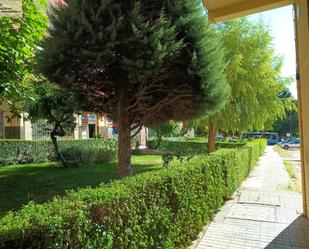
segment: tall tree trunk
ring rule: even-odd
[[[213,123],[210,119],[209,122],[209,123],[208,127],[209,125],[208,140],[208,145],[207,143],[208,149],[208,153],[211,153],[215,151],[215,146],[216,132],[216,128],[215,128]]]
[[[132,175],[131,160],[131,125],[129,113],[126,109],[128,105],[128,88],[127,83],[123,82],[119,85],[118,94],[117,110],[118,132],[118,165],[117,174],[119,179]]]
[[[59,150],[58,142],[57,141],[57,137],[59,134],[58,129],[59,125],[57,123],[54,128],[51,132],[50,134],[51,140],[54,146],[55,153],[58,161],[60,162],[63,167],[67,167],[66,161],[65,160]],[[65,132],[63,132],[62,131],[60,135],[63,135],[61,134]]]
[[[186,135],[189,129],[189,125],[188,121],[183,121],[182,124],[182,126],[180,134],[182,136]]]

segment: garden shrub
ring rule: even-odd
[[[196,140],[173,140],[163,139],[158,147],[155,145],[157,145],[156,140],[151,140],[147,141],[147,146],[151,149],[158,149],[164,151],[183,153],[198,154],[202,154],[207,152],[207,144],[208,143],[203,140],[200,141]],[[235,148],[243,146],[248,142],[242,141],[238,141],[236,142],[216,142],[216,149],[225,148]]]
[[[7,140],[0,140],[0,165],[35,163],[55,161],[54,148],[51,141]],[[116,156],[116,142],[112,140],[94,139],[90,139],[88,140],[59,140],[58,142],[60,149],[65,155],[65,157],[73,163],[79,161],[80,163],[87,162],[95,162],[93,163],[109,161]]]
[[[96,164],[110,161],[114,159],[116,154],[117,146],[116,141],[110,140],[110,142],[107,142],[102,139],[96,139],[94,140],[88,140],[89,142],[85,143],[84,140],[72,140],[64,144],[60,148],[60,152],[64,158],[68,166],[78,166],[84,164]]]
[[[214,160],[218,162],[218,164],[222,165],[225,185],[225,199],[229,198],[240,185],[241,183],[250,172],[254,164],[263,153],[265,150],[267,145],[267,141],[263,139],[259,139],[248,143],[244,146],[237,149],[222,149],[214,153],[209,156]]]
[[[51,160],[53,156],[53,150],[52,143],[48,141],[37,141],[15,140],[0,140],[0,165],[18,164],[29,163],[34,163],[45,162]]]
[[[225,199],[229,198],[248,173],[267,145],[265,140],[257,140],[240,148],[232,149],[222,149],[208,156],[197,156],[188,162],[172,166],[156,171],[148,172],[132,177],[106,184],[94,189],[89,188],[76,191],[72,191],[62,198],[57,198],[47,204],[38,204],[30,203],[18,212],[10,213],[0,220],[0,248],[8,248],[13,249],[22,248],[26,249],[31,248],[88,249],[93,248],[128,249],[135,248],[139,249],[148,248],[187,248],[222,205]]]

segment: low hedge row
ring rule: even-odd
[[[54,149],[51,141],[42,141],[10,140],[0,140],[0,166],[3,165],[17,164],[32,163],[46,162],[55,160]],[[115,157],[117,147],[116,142],[112,140],[94,139],[87,140],[58,140],[60,150],[66,159],[72,164],[86,163],[84,162],[92,163],[108,161]]]
[[[32,163],[45,162],[50,160],[52,156],[53,151],[51,142],[43,141],[36,141],[14,140],[0,140],[0,165],[20,164],[23,163]]]
[[[145,173],[108,184],[95,189],[85,189],[70,192],[66,197],[54,199],[52,202],[41,205],[30,203],[18,212],[9,214],[0,220],[0,248],[30,248],[48,248],[75,249],[112,248],[116,249],[145,248],[186,248],[218,210],[226,199],[232,194],[251,169],[253,165],[266,147],[266,140],[257,140],[241,148],[233,149],[223,149],[209,156],[198,156],[185,164],[175,165],[161,170]]]
[[[207,152],[207,142],[201,141],[171,140],[163,139],[158,147],[157,145],[156,147],[157,141],[155,140],[151,140],[147,141],[147,146],[151,149],[158,149],[164,151],[185,153],[202,154],[206,152]],[[243,146],[248,142],[240,141],[242,142],[216,142],[216,147],[217,149],[224,148],[235,148]]]
[[[65,159],[67,164],[70,166],[74,166],[96,164],[100,163],[109,162],[116,158],[117,144],[116,140],[92,139],[88,140],[78,140],[78,142],[75,140],[70,140],[63,144],[60,144],[60,151],[62,155]]]

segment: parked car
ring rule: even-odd
[[[297,139],[295,138],[292,138],[288,139],[283,139],[279,142],[276,144],[281,146],[281,144],[287,143],[291,141]]]
[[[300,140],[298,139],[294,139],[287,141],[285,143],[285,141],[280,144],[281,147],[287,150],[291,148],[300,148]]]

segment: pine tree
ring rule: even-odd
[[[228,95],[225,79],[223,55],[214,32],[207,24],[207,18],[200,0],[180,0],[173,3],[168,0],[153,1],[147,0],[133,0],[129,1],[113,0],[67,0],[67,7],[53,9],[51,16],[51,27],[49,31],[50,37],[42,44],[43,49],[39,56],[38,65],[41,72],[51,81],[83,95],[88,104],[87,108],[97,112],[107,114],[109,118],[118,124],[119,135],[118,160],[118,176],[123,177],[131,174],[131,153],[130,142],[131,130],[143,125],[147,126],[170,120],[184,120],[202,114],[208,114],[222,107]]]

